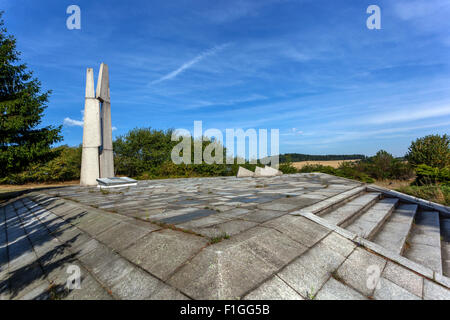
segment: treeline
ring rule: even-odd
[[[191,137],[191,156],[192,164],[174,164],[171,158],[172,148],[180,142],[171,140],[173,130],[157,130],[149,128],[136,128],[121,136],[117,137],[113,143],[115,171],[116,176],[126,176],[141,179],[175,178],[188,177],[232,176],[237,174],[238,168],[242,166],[253,171],[257,165],[248,163],[238,164],[237,158],[233,159],[233,164],[225,164],[226,147],[223,147],[223,154],[224,164],[208,164],[204,162],[194,165],[194,141]],[[80,178],[82,146],[71,147],[65,145],[51,149],[50,160],[42,162],[33,162],[20,172],[0,170],[0,184],[23,184],[33,182],[40,182],[44,183],[76,180]],[[202,138],[202,148],[203,152],[212,142],[206,136]],[[214,150],[212,156],[216,155]],[[258,163],[259,167],[263,165]]]
[[[313,155],[294,153],[287,153],[280,156],[280,163],[290,162],[313,161],[322,161],[343,160],[358,160],[365,159],[368,157],[362,154],[342,155]]]

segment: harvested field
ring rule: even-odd
[[[295,168],[300,169],[306,165],[319,165],[330,166],[334,168],[337,168],[343,162],[354,162],[359,160],[331,160],[329,161],[309,161],[293,162],[292,164]]]

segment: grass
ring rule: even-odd
[[[311,293],[314,291],[314,288],[311,288],[311,292],[309,291],[306,292],[306,296],[307,300],[315,300],[316,297],[317,296]]]
[[[430,201],[448,206],[450,205],[450,185],[433,185],[429,185],[417,186],[413,185],[409,186],[403,186],[396,189],[397,191],[416,197]]]
[[[212,237],[210,240],[210,244],[213,244],[218,243],[225,239],[229,239],[231,237],[227,234],[225,233],[221,235],[216,237]]]

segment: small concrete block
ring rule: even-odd
[[[360,293],[355,290],[331,277],[324,285],[315,297],[315,300],[367,300],[367,298]]]
[[[388,261],[388,262],[383,272],[383,277],[395,284],[407,290],[418,297],[422,297],[423,287],[423,278],[417,274],[395,263]]]
[[[420,300],[420,298],[401,287],[390,281],[384,278],[381,278],[379,283],[375,290],[373,297],[377,300]]]
[[[424,300],[450,300],[450,290],[431,281],[426,279],[424,279],[424,294],[423,296]]]
[[[122,255],[126,257],[131,261],[162,279],[166,279],[169,275],[188,259],[200,251],[203,247],[207,245],[207,240],[200,237],[182,232],[172,231],[174,230],[165,229],[160,231],[156,231],[147,235],[138,242],[122,252]]]
[[[367,251],[358,247],[339,268],[337,271],[337,276],[345,283],[367,296],[372,296],[377,280],[376,273],[378,270],[380,276],[386,264],[386,260]]]
[[[277,276],[273,276],[273,277],[245,296],[243,300],[304,300],[302,296],[300,295],[290,287]]]
[[[245,177],[252,177],[256,174],[255,173],[251,171],[240,166],[239,167],[237,175],[238,178]]]

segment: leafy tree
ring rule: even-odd
[[[60,136],[61,126],[55,126],[39,127],[51,91],[41,92],[41,84],[27,68],[26,64],[19,64],[20,53],[16,49],[16,40],[12,35],[8,35],[2,19],[3,12],[0,12],[0,165],[1,171],[0,176],[5,176],[11,173],[20,172],[32,163],[47,161],[55,154],[51,152],[51,145],[56,142],[61,141],[62,137]]]
[[[407,159],[411,165],[416,166],[423,164],[433,167],[442,168],[450,166],[450,136],[444,134],[443,136],[437,135],[429,135],[418,139],[412,142],[410,147],[406,156]]]

